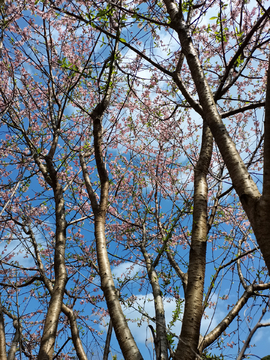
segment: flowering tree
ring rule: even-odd
[[[214,348],[221,355],[230,350],[240,360],[246,355],[256,329],[270,324],[261,322],[269,307],[269,286],[270,251],[268,245],[268,152],[269,84],[267,74],[269,51],[269,12],[261,1],[255,6],[244,2],[140,2],[89,2],[34,1],[1,3],[1,209],[1,272],[0,349],[1,358],[14,359],[18,350],[21,358],[54,359],[90,358],[92,352],[107,359],[114,346],[110,339],[113,328],[124,359],[143,359],[144,353],[132,331],[132,323],[148,325],[157,359],[181,359],[210,358]],[[170,319],[167,314],[168,304],[173,308]],[[101,332],[108,321],[107,337]],[[14,330],[7,331],[12,321]],[[223,316],[216,316],[221,308]]]

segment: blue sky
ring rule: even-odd
[[[130,320],[130,327],[145,359],[151,358],[154,350],[148,323],[152,322],[142,314],[154,317],[154,306],[149,283],[142,283],[144,267],[140,260],[131,271],[127,270],[136,258],[136,248],[125,248],[125,234],[120,242],[112,235],[108,238],[110,259],[115,261],[113,268],[116,284],[125,284],[121,291],[124,300],[130,299],[131,306],[123,311]],[[94,271],[85,268],[79,263],[80,257],[91,253],[94,243],[93,224],[91,218],[81,223],[82,227],[78,224],[69,227],[70,231],[67,253],[71,256],[66,261],[67,267],[71,266],[77,257],[79,265],[71,276],[67,287],[71,292],[78,281],[84,281],[86,291],[79,294],[85,298],[77,300],[75,308],[87,317],[79,322],[84,328],[85,334],[82,338],[91,359],[91,351],[97,352],[99,344],[99,332],[104,331],[103,341],[106,333],[104,324],[108,318],[102,318],[104,301],[98,299],[100,282]],[[225,201],[221,204],[218,228],[213,227],[211,234],[213,237],[217,236],[218,242],[209,242],[207,256],[206,291],[211,282],[211,277],[226,256],[235,256],[237,251],[235,239],[239,239],[242,235],[239,226],[245,219],[235,223],[225,223],[221,225],[226,205]],[[233,271],[223,270],[220,275],[214,295],[210,299],[213,306],[208,308],[202,323],[202,334],[214,328],[241,295],[241,289],[235,267]],[[260,317],[262,296],[255,300],[250,298],[245,309],[240,312],[240,318],[233,323],[222,337],[226,348],[222,349],[225,359],[235,359],[239,349],[226,345],[244,339]],[[139,197],[146,197],[153,190],[151,183],[153,179],[143,167],[140,172],[147,186],[139,188],[135,196],[129,198],[129,203],[137,199],[139,211],[135,209],[130,219],[135,221],[138,214],[149,219],[148,237],[156,238],[156,230],[150,227],[155,223],[153,214],[147,214],[147,207]],[[34,229],[39,246],[45,251],[47,245],[54,241],[48,230],[54,230],[52,193],[47,191],[42,200],[47,201],[48,215],[41,216],[42,224]],[[164,285],[164,303],[167,323],[170,322],[176,302],[170,291],[178,291],[179,297],[183,298],[181,283],[166,261],[162,258],[162,262],[158,269],[161,273],[163,265],[167,272],[172,271],[171,284]],[[33,251],[32,245],[27,239],[24,233],[19,240],[12,236],[3,256],[15,252],[14,260],[18,261],[20,266],[31,267],[35,265],[33,261],[25,256]],[[42,299],[43,289],[37,284],[36,293],[40,292],[40,296],[37,300],[23,288],[19,297],[22,301],[19,307],[21,316],[32,313],[34,309],[40,310],[48,304]],[[252,353],[251,359],[267,355],[270,338],[270,328],[262,328],[257,331],[252,341],[257,346],[248,350]],[[169,222],[169,216],[184,205],[183,198],[175,196],[175,205],[166,197],[159,187],[160,211],[164,214],[163,223]],[[192,225],[191,216],[186,215],[181,218],[174,234],[176,239],[185,231],[189,240]],[[251,275],[247,275],[246,281],[251,282],[256,278],[256,267],[261,268],[263,264],[258,254],[258,258],[248,260],[243,266],[251,269]],[[179,244],[176,248],[176,259],[182,267],[188,259],[188,247]],[[31,197],[42,190],[36,179],[31,179],[30,187],[26,192],[22,191],[21,199],[25,200],[28,193]],[[127,148],[121,144],[115,149],[108,149],[113,159],[120,155],[129,160],[131,152],[124,153]],[[192,195],[193,186],[188,173],[179,171],[179,182],[189,181],[185,195]],[[160,35],[165,43],[170,42],[170,51],[178,50],[178,43],[167,33],[161,31]],[[71,210],[74,201],[72,192],[67,190],[66,199],[70,209],[69,219],[80,217],[76,211]],[[147,156],[139,151],[133,163],[139,168],[149,154],[149,160],[153,154],[146,146]],[[143,79],[144,84],[149,83],[151,76],[149,69],[144,68],[136,74]],[[198,129],[194,133],[194,139],[200,134],[201,120],[192,113],[191,116]],[[158,142],[150,139],[150,134],[148,139],[139,139],[137,143],[138,147],[148,141],[153,148],[158,147]],[[175,166],[184,169],[188,163],[183,152]],[[129,214],[120,202],[117,209],[119,215],[124,218]],[[98,295],[95,306],[87,301],[87,293]],[[72,109],[69,105],[65,111],[67,129],[71,122],[68,118],[72,113]],[[38,312],[32,319],[38,323],[31,328],[39,330],[41,316]],[[179,320],[171,329],[178,337],[182,321]],[[256,246],[253,235],[249,233],[246,245],[252,247]],[[168,52],[154,48],[154,53],[157,58],[165,56]],[[106,57],[106,51],[99,47],[96,55],[101,59]],[[227,199],[231,204],[231,208],[237,209],[237,201],[231,196]],[[45,259],[48,269],[53,266],[52,254]],[[126,55],[129,63],[136,57],[129,49]],[[68,335],[64,328],[58,346],[63,343]],[[39,198],[31,201],[31,206],[42,206]],[[0,252],[4,251],[7,239],[3,238],[0,244]],[[111,343],[116,352],[120,350],[114,337]],[[132,229],[134,238],[141,238],[141,232]],[[141,82],[135,89],[140,94],[144,90]],[[230,180],[224,179],[223,191],[228,188]],[[108,224],[116,223],[114,216],[108,216]],[[7,332],[12,333],[13,329],[11,323],[7,322]],[[184,132],[188,126],[184,118],[182,124]],[[8,295],[3,292],[2,301],[8,300]],[[266,314],[263,322],[270,321],[270,316]],[[261,280],[266,281],[267,277],[261,273]],[[153,198],[147,205],[154,207]],[[133,117],[139,116],[140,112],[134,111]],[[25,65],[26,70],[32,71],[31,66]],[[142,126],[142,135],[148,131]],[[94,169],[92,179],[96,181]],[[151,249],[154,257],[158,253]],[[157,94],[151,94],[150,99],[154,98]],[[15,300],[11,305],[15,309]],[[241,329],[237,333],[238,323]],[[2,273],[1,280],[6,280]],[[141,45],[147,46],[147,41]],[[18,87],[21,79],[18,77]],[[108,120],[108,130],[111,125]],[[20,272],[14,275],[20,277]],[[39,76],[33,75],[36,80]],[[14,171],[11,176],[15,178]],[[4,264],[2,269],[7,269]],[[144,30],[140,30],[142,35]],[[177,101],[181,100],[178,96]]]

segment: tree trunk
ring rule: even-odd
[[[144,238],[142,247],[142,251],[145,261],[149,280],[152,288],[154,301],[156,322],[156,327],[155,342],[154,340],[155,346],[156,356],[157,360],[168,360],[168,344],[167,340],[166,329],[165,312],[159,283],[157,274],[152,264],[152,261],[144,245],[146,239]],[[147,235],[144,232],[144,237]]]
[[[5,331],[4,318],[2,308],[1,298],[0,300],[0,359],[3,360],[7,360],[6,348]]]
[[[54,262],[55,282],[47,313],[42,337],[40,349],[38,356],[38,360],[51,360],[53,357],[54,348],[58,322],[62,306],[63,297],[67,279],[67,274],[65,264],[65,254],[66,232],[66,225],[63,192],[62,188],[57,178],[57,174],[53,166],[52,160],[49,158],[47,161],[47,165],[49,170],[52,186],[54,192],[55,204],[56,224],[55,245]]]
[[[205,270],[205,264],[207,237],[208,228],[207,227],[207,209],[208,189],[206,177],[207,175],[212,153],[213,140],[211,132],[206,122],[203,128],[202,144],[199,159],[194,170],[194,202],[193,223],[191,245],[189,257],[188,280],[186,292],[184,314],[182,324],[182,328],[177,348],[174,357],[175,360],[191,360],[195,359],[198,352],[198,347],[200,332],[200,325],[203,312],[203,298]]]

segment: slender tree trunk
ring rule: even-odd
[[[72,340],[76,351],[76,355],[77,355],[79,360],[88,360],[86,355],[80,338],[76,317],[73,310],[67,307],[66,305],[62,304],[62,311],[68,318],[70,325]]]
[[[212,153],[213,141],[211,131],[205,122],[203,129],[202,145],[198,162],[194,170],[194,202],[193,221],[191,245],[189,257],[188,280],[186,292],[184,313],[181,332],[179,342],[174,357],[175,360],[191,360],[195,359],[198,352],[198,348],[200,333],[200,327],[203,310],[203,295],[204,289],[205,267],[206,248],[207,238],[207,202],[208,196],[207,175]]]
[[[39,352],[38,356],[38,360],[51,360],[53,357],[55,341],[59,317],[61,311],[65,287],[67,280],[67,274],[65,264],[65,254],[66,232],[66,225],[63,192],[61,185],[57,178],[57,174],[53,166],[52,160],[48,157],[47,164],[52,186],[54,193],[55,203],[56,225],[55,244],[54,263],[55,281],[47,313]]]
[[[114,68],[115,57],[118,47],[118,41],[116,41],[115,47],[112,56],[105,94],[102,100],[91,113],[91,117],[93,122],[93,130],[95,158],[98,174],[100,181],[100,200],[98,201],[96,194],[93,189],[87,170],[83,154],[79,157],[87,190],[91,203],[94,214],[94,219],[97,257],[101,281],[101,287],[104,294],[108,309],[116,336],[123,355],[126,360],[143,360],[142,356],[130,331],[120,303],[118,294],[115,288],[114,282],[111,271],[111,267],[108,256],[105,232],[106,212],[107,214],[109,187],[109,180],[103,156],[103,137],[102,118],[110,103],[115,73]]]
[[[95,221],[95,231],[97,251],[97,255],[101,279],[101,287],[105,297],[109,312],[113,325],[115,333],[124,357],[127,360],[141,360],[143,359],[141,355],[130,331],[122,309],[114,283],[112,275],[106,247],[105,229],[104,218],[97,217]]]
[[[0,300],[0,359],[3,360],[7,360],[6,348],[5,331],[4,318],[2,308],[1,297]]]
[[[168,345],[166,332],[166,328],[165,313],[162,296],[158,279],[158,275],[153,267],[151,258],[149,256],[144,245],[142,247],[142,251],[145,261],[147,269],[148,275],[149,280],[152,288],[153,293],[155,310],[156,324],[156,330],[155,339],[156,337],[155,346],[156,356],[157,360],[168,360]],[[146,236],[144,233],[144,237]]]
[[[108,360],[110,349],[110,345],[112,333],[112,320],[110,319],[108,328],[106,340],[104,350],[103,356],[103,360]]]
[[[21,326],[19,321],[17,317],[16,319],[13,319],[13,324],[16,330],[14,337],[10,346],[10,348],[8,354],[7,360],[14,360],[16,354],[19,341],[21,341],[21,331],[20,326]]]
[[[265,113],[264,136],[264,164],[263,183],[263,187],[262,196],[259,203],[255,208],[256,220],[256,226],[254,227],[254,231],[261,251],[267,266],[270,275],[270,223],[269,219],[270,203],[270,59],[269,57],[268,72],[267,76],[266,93]]]
[[[66,305],[62,303],[61,311],[68,317],[70,323],[70,327],[72,338],[73,343],[79,360],[88,360],[86,355],[81,341],[77,323],[76,318],[74,311],[66,306]],[[51,294],[53,293],[54,289],[50,280],[46,277],[43,264],[40,255],[35,237],[33,231],[29,226],[28,232],[26,229],[25,232],[31,237],[31,241],[35,251],[35,255],[39,270],[42,279],[46,287]]]

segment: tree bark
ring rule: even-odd
[[[97,251],[97,255],[101,279],[101,287],[104,294],[116,336],[124,357],[127,360],[141,360],[143,359],[132,335],[130,331],[122,309],[114,283],[112,275],[106,247],[105,228],[104,218],[97,217],[95,221],[95,231]]]
[[[198,348],[200,333],[200,325],[203,312],[203,294],[204,288],[205,266],[206,248],[208,227],[207,224],[207,202],[208,196],[207,175],[212,153],[213,139],[211,132],[206,122],[203,127],[203,132],[201,149],[199,159],[194,170],[194,203],[193,222],[191,244],[189,258],[188,279],[186,292],[184,313],[181,332],[177,348],[174,357],[175,360],[191,360],[195,359],[198,352]]]
[[[270,274],[270,249],[269,245],[270,223],[268,219],[270,201],[269,188],[270,179],[269,142],[270,137],[269,122],[269,75],[267,83],[267,98],[265,107],[266,111],[265,126],[264,178],[263,197],[252,178],[239,154],[235,144],[228,133],[219,113],[211,90],[205,77],[196,51],[193,45],[189,30],[185,23],[181,12],[175,3],[168,0],[164,0],[168,12],[171,18],[171,26],[177,33],[191,73],[194,82],[197,90],[200,104],[202,108],[205,119],[210,128],[222,156],[227,167],[235,189],[251,224],[259,246],[262,253],[269,272]],[[258,20],[257,25],[261,24],[267,15],[267,12]],[[256,25],[251,31],[256,31]]]
[[[145,248],[146,235],[144,230],[144,235],[143,244],[141,248],[145,261],[149,280],[152,288],[154,301],[156,322],[156,331],[155,338],[156,336],[155,346],[156,356],[157,360],[168,360],[168,342],[167,340],[166,329],[165,312],[159,283],[157,274],[154,268],[150,257]]]
[[[66,228],[65,211],[63,193],[62,187],[57,178],[57,173],[54,168],[51,158],[46,159],[52,186],[54,193],[55,204],[56,226],[55,243],[54,262],[55,282],[51,296],[51,298],[45,321],[41,344],[38,356],[38,360],[51,360],[53,357],[54,348],[58,322],[62,306],[64,292],[67,280],[67,274],[65,264],[65,254],[66,232]]]
[[[5,331],[4,318],[2,308],[1,298],[0,300],[0,359],[5,360],[7,360],[6,348]]]
[[[10,348],[8,354],[7,360],[14,360],[15,358],[16,353],[19,341],[21,341],[21,326],[19,321],[18,318],[14,318],[13,321],[14,329],[15,327],[16,331],[14,335],[14,337],[10,346]]]
[[[110,345],[112,333],[112,320],[110,319],[108,327],[106,340],[104,350],[103,356],[103,360],[108,360],[110,349]]]
[[[70,327],[72,339],[76,351],[77,357],[78,355],[79,360],[87,360],[87,357],[83,348],[79,333],[76,317],[73,310],[69,308],[63,303],[62,304],[61,309],[64,314],[68,317],[70,323]],[[50,280],[46,277],[42,261],[39,252],[36,240],[33,232],[30,227],[29,230],[25,231],[30,237],[34,248],[36,259],[41,277],[41,278],[51,295],[54,290],[54,288]]]
[[[107,214],[109,187],[109,180],[103,156],[103,137],[102,118],[109,105],[113,87],[114,75],[114,62],[118,44],[116,43],[114,51],[112,54],[109,74],[105,93],[101,102],[97,104],[91,115],[93,123],[93,130],[95,159],[97,168],[98,176],[100,180],[100,199],[98,203],[96,194],[93,190],[84,160],[83,153],[80,157],[80,161],[87,190],[94,214],[94,219],[95,233],[97,257],[101,282],[101,287],[104,294],[108,309],[116,336],[123,355],[126,360],[143,360],[142,356],[130,331],[119,300],[118,294],[115,288],[114,282],[111,271],[111,267],[108,256],[105,232],[106,212]]]
[[[263,187],[262,196],[258,204],[255,209],[256,219],[256,224],[255,226],[251,223],[255,233],[260,249],[262,253],[268,269],[269,275],[270,273],[270,227],[269,217],[270,201],[270,59],[269,57],[268,72],[267,76],[266,93],[265,112],[264,135],[264,148],[263,181]]]

